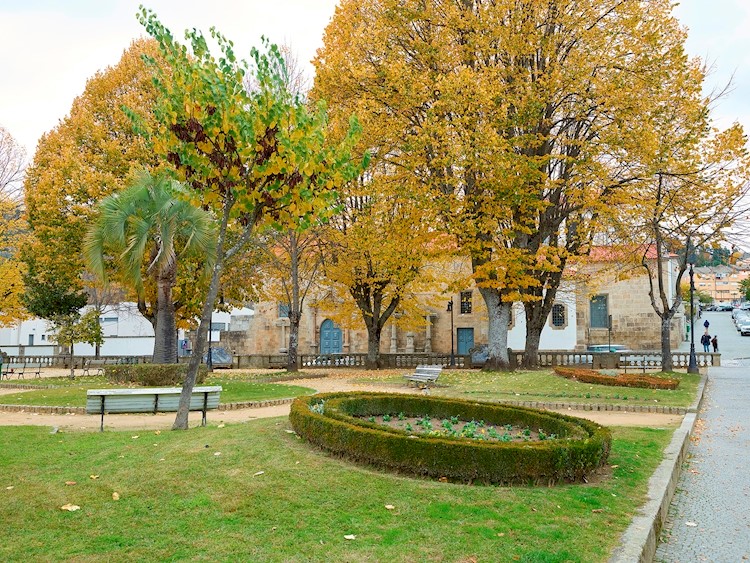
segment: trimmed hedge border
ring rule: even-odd
[[[350,392],[321,394],[296,398],[291,407],[290,421],[297,434],[319,447],[352,460],[411,474],[460,482],[479,482],[501,484],[553,484],[559,482],[579,482],[606,462],[611,446],[611,434],[608,429],[591,421],[551,412],[503,404],[403,394]],[[357,417],[401,412],[408,416],[460,417],[465,420],[483,420],[487,423],[497,425],[510,424],[540,428],[561,438],[534,442],[486,442],[463,438],[416,436],[402,430],[368,422]]]
[[[662,378],[644,375],[635,375],[621,374],[614,376],[610,376],[602,374],[594,370],[579,368],[559,367],[555,365],[554,372],[556,375],[586,383],[635,388],[642,388],[668,390],[673,390],[677,388],[679,384],[679,380]]]
[[[134,384],[146,387],[161,387],[182,386],[188,372],[188,364],[123,364],[119,365],[103,365],[104,376],[108,382],[121,385]],[[195,385],[202,385],[208,373],[208,367],[200,364],[196,378]]]

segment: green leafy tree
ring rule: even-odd
[[[186,191],[180,184],[162,175],[154,176],[144,172],[138,176],[132,185],[122,192],[110,195],[99,203],[99,218],[90,229],[84,242],[84,252],[89,268],[106,281],[106,262],[111,261],[123,284],[132,288],[137,296],[139,310],[151,321],[155,335],[153,363],[177,363],[177,328],[173,290],[177,281],[178,264],[185,258],[202,257],[207,268],[213,263],[215,252],[215,222],[209,213],[194,206],[186,200]],[[148,315],[144,277],[151,277],[157,287],[156,314]]]
[[[69,314],[56,316],[51,321],[54,331],[50,339],[59,345],[69,347],[70,378],[74,379],[75,375],[74,354],[74,344],[78,342],[84,342],[94,346],[100,346],[103,342],[103,335],[99,318],[99,311],[94,308],[81,315],[76,311]]]
[[[138,19],[158,43],[166,66],[151,58],[159,98],[154,112],[160,126],[149,133],[154,152],[170,162],[179,178],[192,189],[193,199],[214,212],[218,222],[216,255],[203,305],[194,354],[191,358],[173,429],[187,429],[189,403],[226,263],[240,253],[260,226],[268,224],[280,229],[309,227],[322,210],[330,208],[337,188],[360,171],[360,167],[353,164],[349,155],[356,131],[355,123],[346,138],[339,145],[331,145],[326,138],[326,116],[322,106],[312,113],[298,97],[289,94],[285,67],[279,50],[273,45],[265,53],[252,49],[253,66],[236,58],[231,41],[212,28],[211,35],[221,52],[219,59],[214,58],[202,33],[196,30],[185,32],[191,49],[178,43],[152,12],[142,7]],[[229,247],[230,224],[236,226],[237,237]],[[246,91],[245,83],[255,84],[253,91]],[[255,79],[246,80],[251,71]]]

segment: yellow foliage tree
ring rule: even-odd
[[[472,260],[474,277],[488,309],[490,366],[507,368],[507,329],[512,301],[523,301],[526,311],[526,365],[535,365],[540,333],[551,310],[569,257],[587,253],[601,224],[625,198],[634,176],[627,153],[638,149],[638,134],[649,117],[648,91],[674,63],[662,48],[663,37],[681,37],[669,0],[646,2],[614,0],[507,0],[445,3],[433,0],[343,0],[326,31],[323,48],[318,52],[314,93],[330,100],[332,114],[357,112],[365,129],[364,144],[376,157],[391,163],[414,194],[423,194]]]
[[[23,318],[25,313],[19,297],[23,294],[22,265],[16,258],[19,241],[24,225],[22,217],[22,197],[21,190],[25,160],[25,152],[6,129],[0,126],[0,327]]]

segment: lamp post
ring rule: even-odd
[[[694,280],[694,272],[693,268],[695,260],[692,245],[690,239],[688,239],[687,252],[687,259],[689,266],[689,278],[690,284],[689,288],[690,300],[690,333],[691,337],[689,361],[687,373],[695,374],[699,373],[696,359],[694,337],[695,333],[694,328],[694,293],[695,289]]]
[[[451,313],[451,343],[450,364],[451,367],[455,367],[454,342],[454,327],[453,304],[453,300],[452,297],[447,306],[447,311]]]

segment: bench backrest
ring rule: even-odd
[[[181,388],[142,388],[140,389],[92,389],[87,391],[87,401],[86,410],[87,414],[102,414],[102,398],[104,398],[104,411],[110,413],[176,412],[178,408]],[[218,408],[221,386],[206,386],[202,387],[195,387],[192,392],[189,408],[192,411],[203,411],[205,397],[207,409],[214,409]]]
[[[415,370],[415,375],[438,376],[442,370],[442,366],[438,365],[418,365]]]

